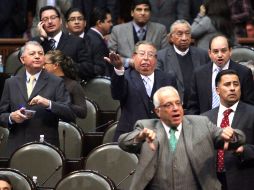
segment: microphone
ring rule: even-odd
[[[63,152],[65,156],[65,152],[66,138],[66,132],[64,128],[63,131]]]
[[[62,168],[62,165],[58,165],[60,166],[57,166],[53,172],[41,183],[40,187],[44,185],[57,171],[61,168]]]
[[[133,169],[130,173],[119,182],[116,186],[117,188],[125,181],[136,172],[136,169]]]
[[[106,126],[108,126],[114,122],[114,120],[111,120],[106,123],[101,125],[100,124],[97,128],[96,126],[96,130],[97,132],[99,128],[100,129]]]

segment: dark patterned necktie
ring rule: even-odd
[[[49,46],[50,50],[54,50],[56,47],[55,46],[55,42],[57,42],[53,39],[50,39],[49,42]]]
[[[217,156],[217,172],[223,172],[224,168],[224,150],[220,149],[219,151],[218,149]],[[228,109],[224,111],[223,114],[224,116],[221,123],[220,127],[223,128],[228,127],[229,125],[229,114],[234,110],[230,109]]]

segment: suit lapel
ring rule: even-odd
[[[151,28],[151,24],[149,21],[147,24],[146,39],[148,41],[153,41],[153,39],[156,34],[155,35],[155,30],[152,26]]]
[[[67,34],[62,33],[62,34],[59,41],[58,46],[57,45],[56,49],[65,49],[62,47],[64,47],[66,42],[67,36]]]
[[[20,91],[23,97],[26,101],[28,100],[27,93],[26,78],[26,74],[24,69],[24,72],[22,72],[19,74],[17,76],[16,84],[17,84]]]
[[[42,88],[44,88],[44,86],[46,86],[48,81],[47,80],[48,77],[46,71],[42,70],[42,71],[39,77],[37,83],[36,81],[36,85],[35,85],[33,90],[29,99],[30,100],[34,97],[38,95]]]
[[[144,104],[146,108],[146,109],[149,113],[149,108],[147,98],[148,100],[148,94],[147,96],[146,90],[144,84],[140,75],[137,71],[133,69],[131,73],[130,77],[136,89],[136,91],[141,95],[139,96],[141,100]]]
[[[135,44],[134,39],[133,31],[134,33],[134,31],[132,22],[130,22],[127,24],[127,28],[125,29],[127,29],[124,35],[126,35],[124,36],[128,39],[127,41],[130,48],[128,49],[133,50],[134,50],[134,42]]]
[[[198,56],[199,56],[196,50],[195,52],[191,46],[190,48],[190,52],[192,60],[193,66],[194,69],[201,65],[200,60],[199,58],[198,60]]]
[[[242,127],[240,126],[243,126],[238,123],[241,121],[241,117],[243,117],[243,113],[246,112],[242,103],[240,101],[237,106],[233,120],[231,125],[233,129],[234,128],[241,129]]]
[[[206,97],[207,97],[209,103],[208,104],[211,108],[212,102],[212,65],[214,65],[210,62],[208,66],[208,68],[207,66],[203,73],[201,73],[202,75],[202,77],[198,77],[204,82],[202,82],[203,84],[202,88],[204,93],[207,93]]]
[[[183,88],[184,88],[183,79],[182,73],[181,70],[177,57],[176,53],[173,47],[174,46],[169,46],[169,50],[168,52],[167,59],[171,61],[169,61],[170,63],[171,64],[167,64],[169,68],[170,66],[172,69],[176,74],[176,76],[179,82],[182,87]]]

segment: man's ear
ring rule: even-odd
[[[20,59],[21,63],[24,64],[24,56],[21,56]]]

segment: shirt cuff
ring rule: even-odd
[[[11,115],[10,117],[11,113],[9,116],[9,124],[12,125],[13,123],[11,120]]]
[[[52,106],[51,100],[49,100],[49,107],[45,109],[51,110]]]
[[[120,76],[124,75],[125,69],[124,71],[124,67],[123,70],[121,70],[114,68],[116,75]]]
[[[126,58],[125,60],[124,58],[124,67],[127,68],[129,67],[130,58]]]

